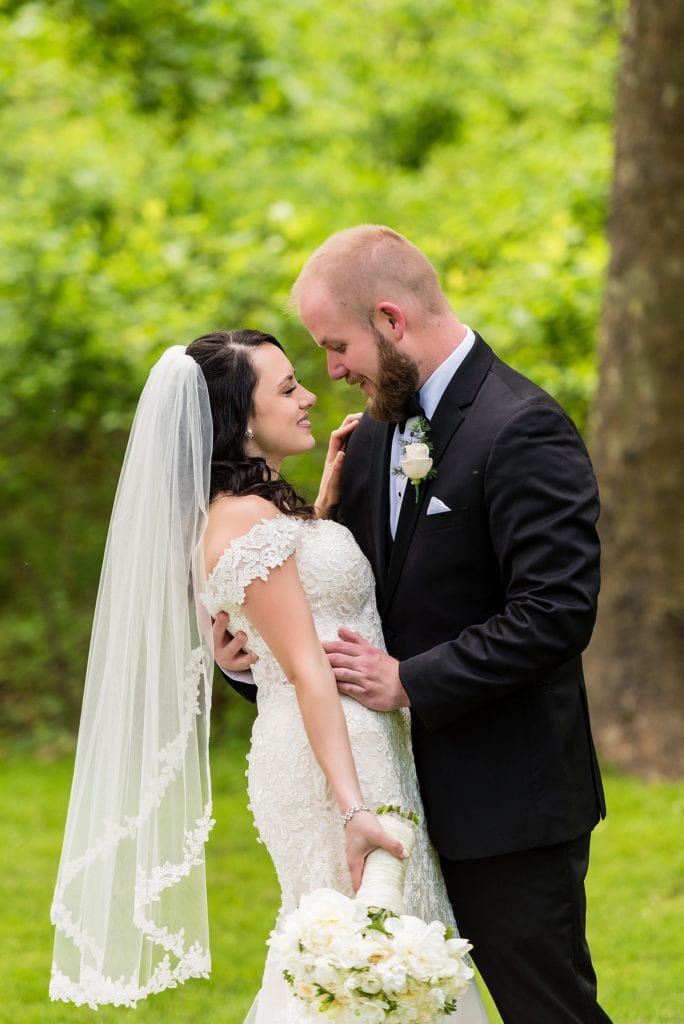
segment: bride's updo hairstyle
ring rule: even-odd
[[[273,503],[282,513],[307,518],[314,517],[314,509],[297,494],[293,487],[268,466],[264,458],[251,456],[244,452],[249,419],[253,412],[253,399],[258,376],[249,350],[264,344],[271,344],[284,351],[275,336],[255,330],[240,329],[229,331],[218,331],[196,338],[185,351],[199,364],[207,384],[213,424],[213,441],[210,490],[210,501],[221,494],[255,494]]]

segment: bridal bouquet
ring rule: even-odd
[[[296,997],[306,1005],[311,1016],[322,1013],[341,1024],[356,1024],[360,1020],[373,1024],[429,1024],[442,1016],[455,1012],[458,998],[466,989],[474,974],[465,957],[472,946],[439,921],[428,923],[403,913],[403,886],[408,856],[404,862],[379,849],[368,856],[362,885],[354,900],[331,889],[320,889],[302,897],[299,908],[286,918],[278,932],[273,932],[268,943],[280,954],[285,979]],[[416,823],[413,815],[406,815],[397,808],[381,808],[383,828],[401,841],[408,855],[415,841]]]

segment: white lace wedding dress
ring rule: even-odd
[[[338,813],[331,791],[308,743],[293,686],[287,682],[278,663],[244,614],[245,588],[256,578],[266,579],[269,571],[294,554],[300,579],[311,607],[317,632],[322,641],[337,639],[337,629],[343,625],[359,633],[378,646],[384,646],[370,566],[347,529],[330,520],[305,521],[280,514],[258,524],[225,551],[208,580],[206,602],[212,615],[222,609],[229,613],[232,631],[243,630],[248,638],[247,646],[260,656],[252,671],[258,688],[258,715],[253,726],[248,775],[248,792],[255,825],[273,860],[282,892],[279,918],[296,908],[301,895],[323,886],[352,895]],[[341,696],[364,800],[373,808],[385,802],[422,812],[411,749],[409,711],[377,713]],[[431,848],[423,826],[407,868],[406,893],[407,911],[426,920],[454,921],[435,853]],[[301,1024],[310,1019],[285,982],[274,953],[268,952],[261,989],[244,1024]],[[458,1012],[442,1019],[458,1024],[486,1024],[487,1018],[473,982],[459,1002]]]

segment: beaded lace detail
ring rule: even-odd
[[[281,564],[293,553],[300,520],[290,516],[280,515],[274,520],[265,518],[253,526],[248,533],[235,539],[222,555],[207,582],[206,594],[201,598],[213,616],[228,602],[232,605],[239,605],[244,602],[246,585],[258,578],[266,580],[270,571]],[[275,520],[278,525],[270,526]]]
[[[232,631],[243,630],[248,638],[247,646],[260,656],[252,671],[258,688],[258,715],[253,729],[248,772],[248,792],[255,825],[273,860],[282,892],[281,915],[295,909],[302,894],[324,886],[352,895],[337,807],[330,788],[315,759],[306,736],[293,687],[288,684],[278,664],[245,615],[242,607],[246,588],[253,579],[267,579],[269,572],[293,555],[321,641],[336,640],[338,628],[345,625],[384,650],[384,641],[374,596],[374,578],[369,564],[346,528],[330,520],[305,521],[282,515],[255,525],[246,535],[235,540],[220,560],[208,583],[207,606],[212,614],[222,609],[229,613]],[[375,713],[341,696],[364,800],[374,809],[382,803],[398,804],[423,816],[411,749],[409,712]],[[453,924],[452,913],[436,859],[422,823],[407,871],[406,892],[407,914]],[[291,995],[270,952],[260,996],[248,1019],[249,1024],[303,1024],[303,1007]]]

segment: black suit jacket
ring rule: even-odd
[[[455,859],[483,857],[565,841],[592,829],[606,808],[592,739],[580,656],[592,633],[599,585],[598,498],[590,459],[572,421],[551,397],[498,359],[480,336],[450,383],[430,423],[436,477],[422,484],[418,504],[412,487],[407,487],[393,544],[389,532],[389,457],[393,428],[365,416],[348,442],[339,519],[349,527],[373,566],[388,651],[400,660],[400,678],[411,700],[414,753],[431,837],[440,854]],[[438,496],[452,511],[427,516],[430,496]]]

